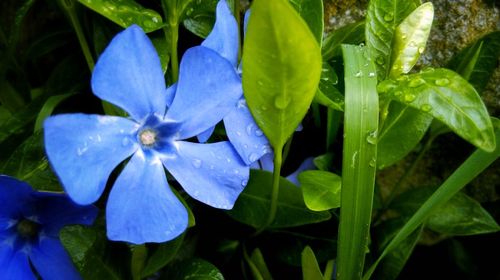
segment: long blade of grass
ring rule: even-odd
[[[434,193],[417,211],[396,235],[387,246],[374,264],[370,268],[362,279],[369,279],[377,266],[383,258],[403,241],[416,229],[438,208],[449,200],[459,191],[477,176],[500,156],[500,145],[497,145],[494,151],[490,153],[480,149],[478,149],[458,168],[455,171]],[[500,138],[500,129],[496,129],[496,138]]]
[[[338,250],[338,262],[337,279],[361,279],[364,263],[365,255],[369,232],[373,199],[377,148],[376,143],[379,107],[376,86],[377,82],[375,65],[369,58],[366,47],[347,45],[342,45],[345,69],[345,102],[344,135],[341,202]]]

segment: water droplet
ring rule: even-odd
[[[421,46],[419,47],[418,48],[418,53],[421,54],[425,51],[425,47]]]
[[[421,110],[425,112],[430,112],[432,110],[432,106],[428,104],[424,104],[421,106]]]
[[[262,111],[266,111],[269,109],[264,105],[263,105],[260,107]]]
[[[411,80],[408,84],[408,86],[413,88],[418,87],[426,83],[425,82],[424,80],[420,78],[418,78]]]
[[[366,140],[369,144],[373,144],[373,145],[377,143],[377,131],[375,130],[376,131],[369,132],[366,138]]]
[[[254,161],[258,160],[259,156],[255,153],[251,153],[248,158],[250,162],[256,162]]]
[[[199,159],[193,159],[192,161],[192,165],[196,168],[200,168],[202,163],[203,162]]]
[[[369,166],[373,168],[377,167],[376,166],[376,159],[374,158],[372,158],[369,163]]]
[[[78,156],[82,156],[87,150],[88,148],[86,147],[82,147],[84,148],[77,148],[77,154]]]
[[[248,180],[242,180],[241,183],[242,186],[246,186],[248,184]]]
[[[247,107],[246,102],[246,100],[244,99],[240,99],[237,104],[237,108],[243,108]]]
[[[424,68],[421,72],[424,73],[431,73],[435,71],[436,70],[432,67],[428,67]]]
[[[260,137],[261,136],[263,135],[263,131],[259,129],[255,130],[255,135]]]
[[[417,46],[416,42],[412,41],[409,42],[409,47],[416,47]]]
[[[141,23],[145,26],[144,27],[148,28],[152,28],[155,27],[155,23],[151,20],[147,19],[148,20],[145,20]]]
[[[378,56],[376,59],[376,63],[379,65],[383,65],[384,63],[384,57],[382,56]]]
[[[436,85],[439,86],[447,86],[445,85],[449,84],[449,80],[446,78],[440,78],[442,79],[437,79],[435,82]]]
[[[277,109],[284,109],[289,105],[290,101],[290,99],[282,95],[280,95],[276,97],[274,101],[274,104]]]
[[[126,137],[122,139],[122,146],[128,146],[129,144],[129,139]]]
[[[394,15],[391,13],[386,13],[383,18],[384,18],[385,21],[389,22],[393,20],[394,19]]]
[[[263,86],[264,84],[264,82],[260,80],[258,80],[257,83],[259,86]]]
[[[252,135],[253,127],[254,129],[254,124],[250,124],[248,125],[247,125],[246,129],[246,133],[250,136]]]
[[[374,72],[370,72],[368,76],[371,77],[375,77],[375,73]]]
[[[358,70],[360,71],[358,71],[354,74],[355,75],[353,76],[358,78],[362,76],[363,75],[362,71]]]
[[[209,169],[210,167],[210,170],[214,170],[215,166],[214,168],[214,165],[210,165]]]
[[[405,94],[404,98],[404,102],[405,102],[409,103],[414,101],[416,98],[417,97],[413,94],[410,93],[406,94]]]
[[[237,136],[241,136],[242,134],[240,131],[236,131]]]
[[[394,94],[394,96],[398,98],[399,97],[402,95],[402,91],[396,91]]]

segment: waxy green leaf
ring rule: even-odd
[[[269,1],[265,0],[255,0],[252,6],[252,15],[249,20],[243,54],[243,70],[244,74],[242,79],[244,92],[249,108],[257,123],[269,140],[275,150],[281,150],[284,144],[297,127],[305,115],[316,92],[321,72],[321,53],[317,42],[307,25],[300,16],[286,0]]]
[[[500,55],[500,31],[495,31],[481,38],[464,49],[452,58],[447,67],[454,70],[471,83],[480,94],[483,91],[497,66],[497,62]]]
[[[298,177],[304,198],[304,202],[308,208],[314,211],[322,211],[340,207],[341,177],[333,173],[319,170],[308,170],[300,173]]]
[[[444,123],[458,135],[477,147],[487,151],[491,151],[495,149],[495,138],[492,124],[487,109],[473,86],[455,72],[442,68],[440,69],[429,69],[420,73],[400,77],[398,80],[387,80],[381,83],[378,88],[382,97],[398,101],[427,113]]]
[[[256,270],[258,271],[253,271],[251,272],[258,273],[262,280],[267,279],[271,280],[273,279],[271,274],[268,268],[263,255],[260,249],[256,248],[252,253],[250,257],[251,260],[255,266]]]
[[[167,272],[164,276],[164,279],[179,280],[193,279],[194,280],[225,280],[222,274],[216,266],[205,260],[197,258],[178,262],[174,264],[172,268],[167,270]]]
[[[289,1],[304,20],[307,24],[319,44],[321,44],[323,36],[323,27],[324,23],[323,18],[324,9],[322,0],[289,0]]]
[[[184,238],[184,233],[182,235],[168,242],[163,243],[159,244],[155,251],[149,258],[147,262],[142,271],[142,277],[146,277],[152,275],[166,265],[173,260],[181,246],[183,242]]]
[[[322,105],[326,106],[331,109],[339,111],[343,111],[344,103],[344,97],[336,87],[338,83],[338,77],[333,68],[328,62],[324,61],[323,60],[321,76],[317,91],[314,98],[314,102],[318,103]]]
[[[142,7],[142,6],[133,0],[77,0],[82,4],[112,21],[124,28],[126,28],[133,24],[138,24],[146,33],[160,29],[163,25],[163,21],[161,16],[156,11]]]
[[[378,79],[381,81],[386,79],[389,74],[393,49],[392,48],[396,29],[401,22],[415,9],[420,5],[420,0],[370,0],[368,8],[365,23],[365,36],[366,44],[372,57],[376,63]]]
[[[215,11],[217,4],[218,0],[204,0],[202,1],[191,1],[190,5],[186,8],[185,17],[183,21],[183,25],[190,31],[198,36],[202,38],[206,38],[211,31],[214,25],[215,21]]]
[[[378,137],[377,156],[377,168],[382,169],[395,163],[400,160],[413,150],[423,137],[428,129],[433,119],[432,115],[402,104],[397,102],[392,102],[389,106],[388,113]]]
[[[272,173],[266,171],[256,170],[252,169],[249,181],[245,189],[241,194],[235,204],[233,209],[227,212],[233,219],[256,228],[260,227],[266,220],[269,207],[272,188]],[[296,186],[292,183],[284,178],[280,178],[280,188],[277,206],[277,212],[274,222],[269,226],[272,228],[280,228],[297,226],[307,224],[316,223],[327,220],[332,216],[327,212],[314,212],[308,209],[305,205],[301,189]]]
[[[420,55],[424,52],[426,43],[431,29],[434,15],[434,9],[431,2],[426,3],[421,5],[405,18],[398,26],[395,31],[392,50],[391,67],[389,77],[395,78],[402,74],[408,73],[413,67],[417,61]]]

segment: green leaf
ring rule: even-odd
[[[397,278],[411,255],[421,235],[424,226],[421,226],[417,229],[394,249],[391,253],[387,255],[383,262],[379,266],[376,273],[377,279],[392,280]],[[378,230],[381,232],[379,237],[380,241],[380,247],[382,248],[395,236],[398,231],[404,224],[405,220],[401,218],[397,218],[386,221]]]
[[[272,188],[272,173],[265,171],[252,169],[249,181],[245,189],[240,195],[233,209],[227,212],[231,217],[240,222],[253,227],[258,228],[266,221],[268,210],[270,206],[270,200]],[[299,188],[284,178],[280,178],[279,188],[280,187],[275,220],[270,227],[277,228],[291,227],[308,224],[316,223],[330,219],[331,215],[327,212],[314,212],[308,209],[304,203],[302,192]]]
[[[323,19],[324,15],[323,2],[322,0],[289,0],[289,1],[304,20],[308,24],[309,28],[319,44],[321,44],[323,36],[323,27],[324,23]]]
[[[256,248],[252,253],[250,257],[251,260],[255,266],[258,270],[259,275],[264,279],[268,280],[272,280],[273,278],[267,266],[262,253],[260,249]]]
[[[301,255],[302,265],[302,271],[303,279],[306,280],[325,280],[320,269],[313,251],[309,246],[306,246],[303,251]]]
[[[69,94],[65,94],[53,96],[49,97],[45,103],[42,107],[36,119],[35,124],[34,131],[40,131],[43,127],[43,123],[46,118],[50,116],[55,108],[62,102],[71,96],[73,96],[73,93],[67,93]]]
[[[167,271],[164,279],[177,280],[224,280],[224,278],[220,271],[212,264],[205,260],[196,258],[175,263],[173,267]]]
[[[317,91],[314,98],[314,102],[315,102],[328,107],[334,110],[343,111],[344,105],[344,97],[336,87],[338,83],[338,77],[333,68],[324,60],[322,66],[322,71],[320,80]]]
[[[437,232],[449,235],[472,235],[496,232],[500,230],[499,226],[491,215],[475,200],[460,191],[444,205],[437,210],[435,212],[429,219],[426,224],[427,227]]]
[[[138,280],[142,279],[141,275],[141,271],[143,270],[146,260],[148,252],[146,245],[142,244],[140,245],[130,245],[131,254],[132,256],[130,261],[131,263],[131,271],[132,279],[134,280]]]
[[[395,163],[400,160],[413,150],[423,137],[428,129],[433,119],[431,115],[399,103],[392,102],[389,106],[389,112],[385,120],[378,138],[377,155],[377,168],[382,169]]]
[[[297,127],[307,112],[316,91],[321,72],[321,60],[320,49],[313,35],[306,24],[289,3],[284,0],[269,1],[265,0],[254,0],[252,7],[252,15],[249,20],[243,54],[243,70],[246,74],[242,78],[244,93],[251,112],[259,126],[263,131],[276,151],[280,151],[284,144]]]
[[[191,2],[191,4],[187,7],[185,17],[186,17],[183,21],[183,25],[190,31],[196,35],[202,38],[206,38],[211,31],[214,25],[215,21],[215,11],[217,4],[218,0],[205,0],[203,1]]]
[[[100,257],[103,255],[104,245],[106,238],[95,229],[77,225],[73,226],[68,226],[62,229],[59,235],[61,242],[71,257],[76,267],[79,271],[83,279],[104,279],[117,280],[121,279],[105,261]]]
[[[492,152],[495,148],[495,138],[492,124],[487,109],[476,91],[466,80],[456,73],[447,69],[441,68],[439,69],[431,69],[415,74],[400,77],[397,81],[391,80],[386,80],[379,85],[379,91],[382,97],[398,101],[412,107],[428,113],[440,121],[444,123],[458,135],[479,148]]]
[[[0,143],[2,142],[12,135],[21,133],[26,130],[26,126],[33,122],[35,120],[37,112],[39,111],[45,100],[43,97],[39,97],[32,101],[32,102],[15,113],[14,112],[10,118],[0,124]]]
[[[498,145],[495,150],[489,153],[478,149],[458,168],[453,173],[414,214],[390,242],[376,261],[365,274],[363,279],[368,280],[377,266],[384,257],[393,250],[424,222],[431,215],[440,207],[448,201],[460,190],[484,170],[492,163],[500,157],[500,148]],[[500,138],[500,130],[496,126],[495,136]]]
[[[341,177],[333,173],[325,171],[315,170],[310,170],[299,173],[298,177],[304,198],[305,203],[308,208],[314,211],[322,211],[340,207]]]
[[[447,67],[454,70],[471,83],[480,94],[483,91],[494,72],[494,70],[497,66],[497,61],[500,55],[500,31],[496,31],[484,36],[461,51],[452,58]]]
[[[385,80],[389,73],[390,69],[390,63],[392,56],[392,47],[396,29],[401,22],[415,9],[420,5],[420,0],[371,0],[367,10],[365,32],[366,44],[372,57],[376,63],[378,79],[380,80]]]
[[[154,10],[144,8],[133,0],[77,0],[82,4],[105,17],[124,28],[126,28],[133,24],[137,24],[147,33],[157,30],[163,27],[163,21],[161,16]]]
[[[367,48],[362,46],[342,45],[345,75],[344,139],[342,169],[342,184],[337,267],[337,279],[360,279],[363,271],[366,250],[368,243],[374,191],[376,161],[377,157],[377,139],[379,107],[378,102],[376,70],[374,63],[369,57]]]
[[[314,158],[313,162],[317,169],[325,171],[329,171],[331,166],[332,166],[333,160],[334,155],[331,153],[326,153],[328,154],[321,155]]]
[[[184,233],[182,235],[168,242],[163,243],[159,244],[155,251],[147,261],[146,265],[142,271],[142,277],[144,278],[153,274],[172,261],[176,255],[182,244],[184,239]]]
[[[395,78],[410,71],[417,61],[419,57],[424,51],[425,47],[432,25],[434,14],[433,4],[431,2],[427,2],[416,9],[401,22],[396,29],[394,35],[392,51],[391,67],[389,76]]]
[[[62,189],[57,178],[51,170],[49,163],[45,155],[45,152],[43,144],[43,134],[40,132],[36,132],[25,140],[11,155],[2,168],[0,173],[15,177],[26,182],[38,190],[51,191],[61,191]]]
[[[365,37],[364,31],[365,29],[365,21],[359,21],[354,23],[348,24],[338,29],[333,31],[327,35],[323,42],[322,47],[322,55],[324,60],[328,61],[337,56],[341,56],[341,44],[359,44],[364,41]]]

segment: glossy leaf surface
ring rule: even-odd
[[[308,170],[310,171],[305,171],[299,174],[298,177],[304,198],[304,201],[308,208],[314,211],[322,211],[340,207],[341,177],[333,173],[325,171],[315,170]]]
[[[323,36],[323,24],[324,26],[323,17],[323,0],[289,0],[289,1],[300,15],[305,21],[319,44],[321,44]]]
[[[397,80],[387,80],[381,83],[378,88],[382,97],[392,99],[427,113],[444,123],[458,135],[474,145],[486,151],[492,151],[495,147],[495,138],[492,124],[487,109],[473,86],[455,72],[442,68],[440,69],[431,69],[417,74],[413,74],[402,77]]]
[[[393,49],[392,48],[396,28],[410,13],[420,5],[420,0],[373,0],[369,2],[365,23],[366,24],[365,31],[366,45],[368,48],[372,57],[376,63],[378,79],[383,81],[389,74]]]
[[[274,148],[280,149],[295,130],[306,113],[315,94],[321,73],[321,53],[317,42],[306,23],[288,2],[284,0],[269,1],[265,0],[256,0],[252,6],[252,15],[249,20],[243,54],[243,87],[246,100],[254,118]]]
[[[77,0],[82,4],[112,21],[124,28],[128,27],[133,24],[136,24],[142,27],[145,32],[151,32],[160,29],[163,25],[163,21],[161,16],[156,11],[144,8],[133,0]]]
[[[434,9],[431,2],[426,3],[421,5],[405,18],[398,26],[395,31],[393,45],[392,49],[391,68],[389,76],[395,78],[402,74],[408,73],[413,67],[417,61],[420,55],[424,52],[426,43],[431,29],[434,15]]]
[[[302,264],[302,271],[303,279],[312,280],[325,280],[320,269],[315,255],[311,248],[312,247],[306,246],[302,252],[301,256]]]

